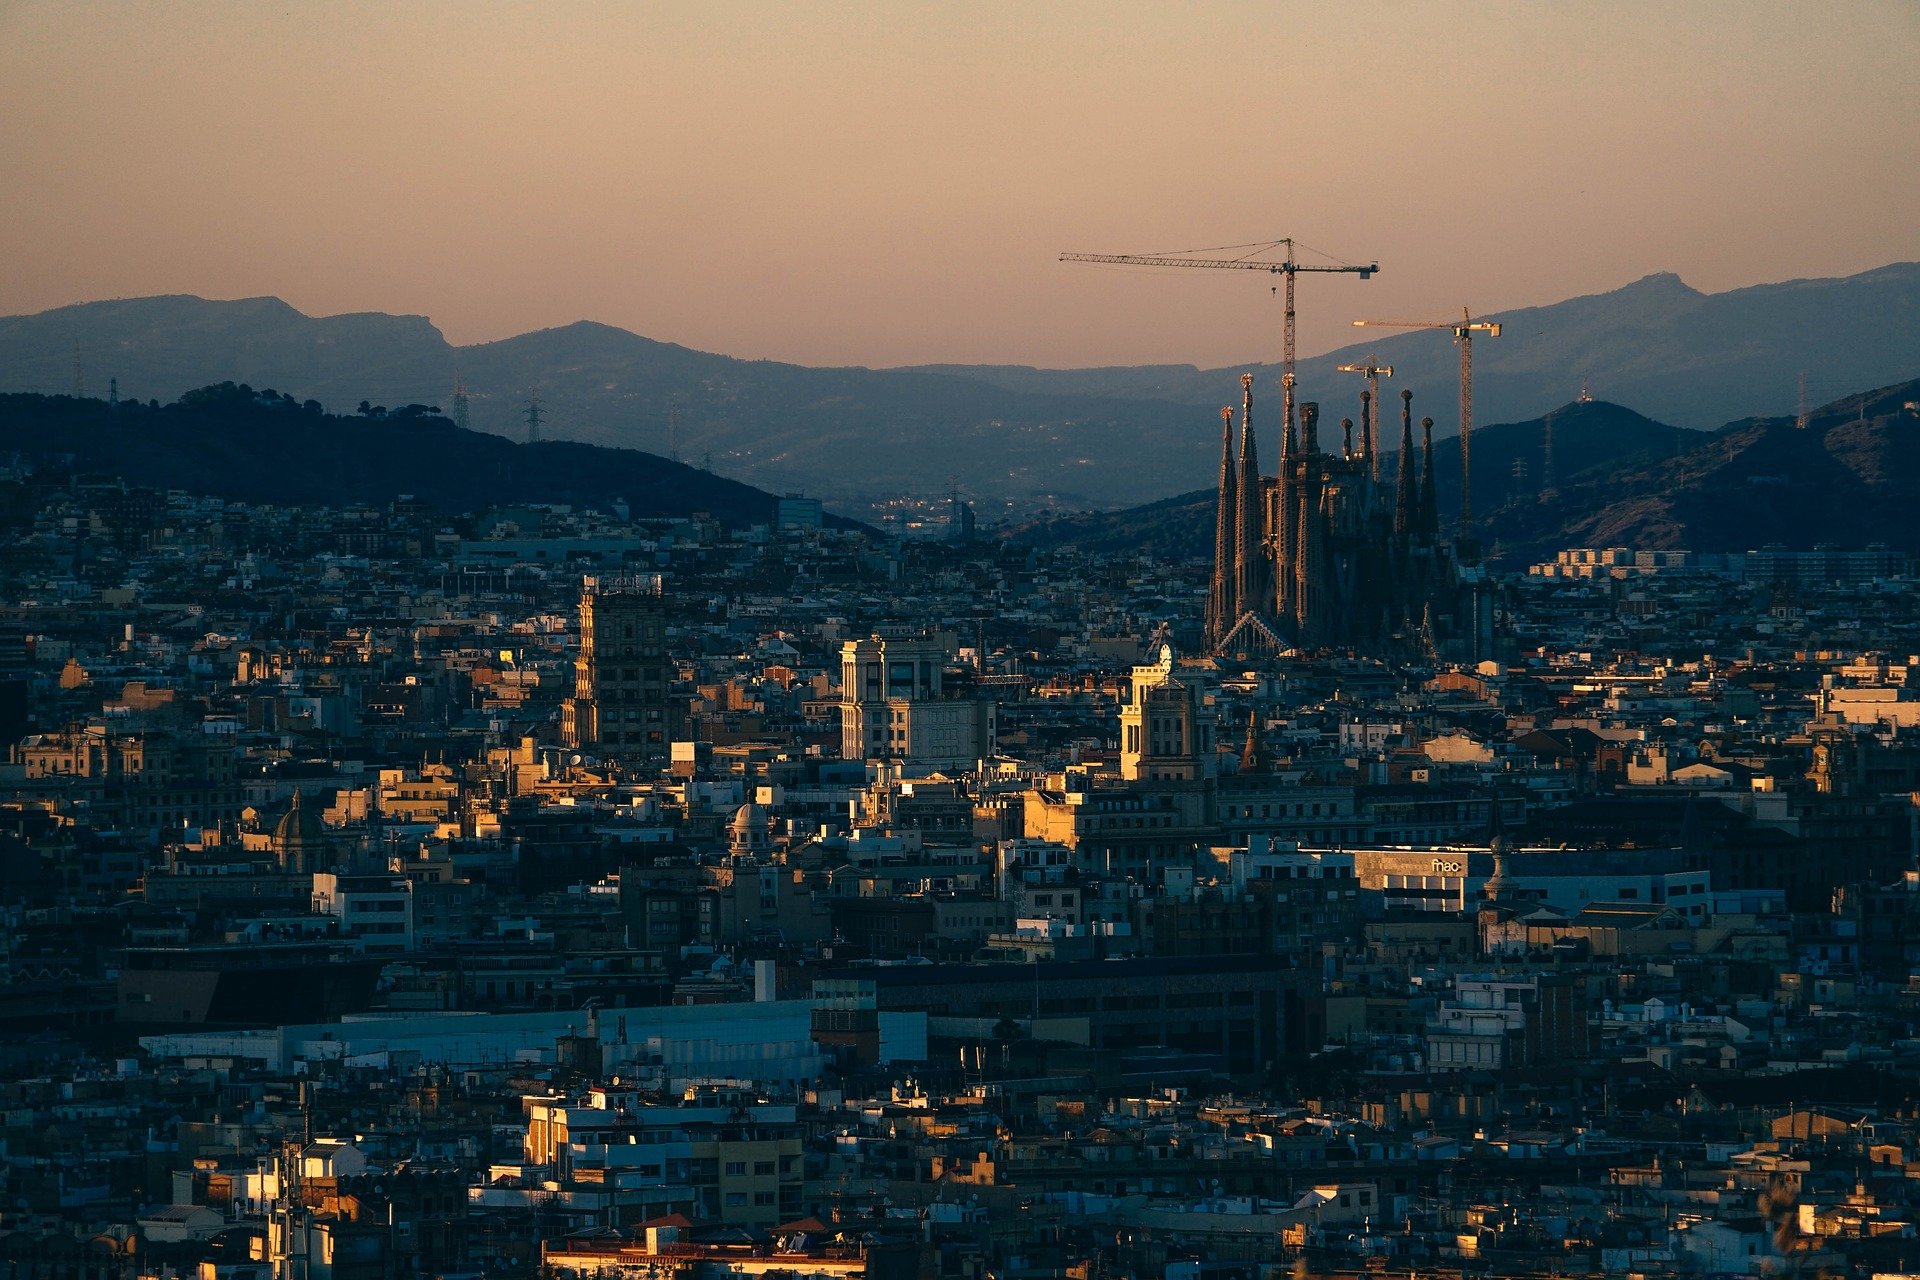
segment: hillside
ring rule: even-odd
[[[624,500],[634,516],[684,516],[702,510],[733,526],[765,522],[773,516],[774,495],[643,452],[562,441],[528,445],[459,427],[418,405],[387,416],[339,415],[232,386],[195,392],[167,406],[21,394],[0,395],[0,451],[30,459],[69,459],[77,472],[127,478],[128,482],[249,502],[317,505],[386,504],[402,493],[412,495],[451,515],[519,501],[602,507]]]
[[[1850,548],[1880,542],[1909,550],[1920,549],[1920,509],[1912,500],[1920,479],[1920,381],[1912,381],[1841,399],[1810,413],[1804,430],[1790,416],[1736,421],[1678,457],[1646,457],[1622,468],[1591,470],[1563,486],[1553,500],[1511,505],[1490,515],[1484,529],[1491,546],[1511,559],[1526,560],[1565,546],[1625,545],[1650,549],[1685,547],[1703,551],[1741,550],[1776,543],[1803,549],[1823,542]]]
[[[169,297],[82,305],[0,321],[0,388],[55,393],[71,388],[76,347],[86,385],[98,395],[111,375],[123,397],[172,399],[188,388],[231,380],[328,402],[436,403],[450,409],[455,374],[470,391],[470,425],[518,440],[525,435],[524,409],[536,392],[544,409],[543,435],[706,460],[717,473],[782,491],[803,490],[845,510],[890,497],[943,493],[956,475],[989,520],[998,501],[1077,508],[1113,504],[1155,495],[1136,471],[1136,462],[1168,436],[1197,435],[1214,417],[1209,409],[1119,398],[1021,394],[972,379],[936,373],[814,368],[712,355],[587,322],[456,349],[422,317],[363,316],[307,317],[274,298],[227,302]],[[1182,483],[1199,483],[1206,465],[1197,459]],[[678,410],[677,441],[669,432],[669,413]]]
[[[472,426],[518,440],[527,402],[537,392],[545,409],[544,435],[712,461],[712,470],[773,490],[805,490],[848,509],[903,496],[940,494],[956,479],[988,521],[1006,513],[1126,506],[1211,484],[1219,404],[1237,400],[1239,367],[1205,371],[1182,365],[1066,370],[950,365],[891,370],[817,368],[712,355],[589,322],[456,348],[425,317],[367,314],[312,318],[272,297],[225,302],[175,296],[89,303],[0,320],[0,389],[60,394],[80,382],[96,396],[116,377],[122,397],[171,399],[190,388],[228,380],[329,402],[437,403],[450,408],[455,376],[469,389]],[[1816,398],[1920,376],[1920,264],[1906,263],[1842,279],[1796,281],[1704,295],[1671,275],[1654,275],[1611,292],[1500,314],[1507,333],[1476,345],[1476,410],[1482,422],[1531,420],[1566,402],[1585,383],[1605,399],[1634,404],[1655,419],[1690,427],[1793,410],[1803,369]],[[1321,400],[1333,420],[1353,409],[1358,383],[1332,366],[1371,349],[1396,369],[1390,388],[1412,387],[1444,437],[1453,433],[1457,355],[1448,334],[1381,332],[1377,341],[1302,361],[1302,397]],[[1271,418],[1273,366],[1255,367]]]
[[[1673,428],[1615,404],[1594,401],[1570,403],[1536,420],[1477,428],[1473,434],[1474,506],[1481,515],[1511,504],[1536,504],[1545,467],[1546,423],[1553,420],[1554,478],[1559,487],[1595,469],[1616,470],[1675,455],[1702,439],[1702,433]],[[1210,556],[1214,529],[1214,491],[1212,487],[1118,512],[1092,513],[1034,521],[1015,530],[1015,539],[1050,546],[1071,545],[1094,553],[1146,548],[1172,556]],[[1457,437],[1436,441],[1437,499],[1444,519],[1453,517],[1460,505],[1460,451]],[[1383,457],[1383,476],[1398,475],[1398,418],[1387,429],[1397,448]],[[1277,456],[1277,441],[1271,433],[1259,442],[1270,467]],[[1331,429],[1322,416],[1322,446],[1339,440],[1337,422]]]

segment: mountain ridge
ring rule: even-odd
[[[945,492],[956,477],[988,522],[1011,512],[1123,507],[1211,483],[1219,404],[1235,401],[1242,367],[1255,374],[1268,407],[1277,366],[1156,365],[1057,370],[1025,366],[816,367],[703,352],[591,319],[457,347],[426,317],[362,312],[314,318],[271,296],[220,302],[177,294],[71,304],[30,316],[0,317],[0,390],[63,392],[74,386],[76,345],[84,387],[99,393],[116,377],[123,397],[171,399],[189,388],[226,381],[275,386],[335,406],[360,400],[448,404],[456,377],[469,392],[471,424],[500,436],[521,436],[527,402],[540,396],[546,436],[711,459],[715,470],[773,490],[802,489],[845,509]],[[1802,279],[1703,294],[1669,271],[1551,305],[1490,313],[1509,328],[1500,339],[1476,342],[1475,415],[1487,422],[1530,420],[1563,404],[1582,386],[1664,422],[1700,428],[1791,409],[1805,368],[1817,395],[1920,377],[1920,263],[1896,263],[1847,277]],[[1447,332],[1384,333],[1376,340],[1301,361],[1302,396],[1333,407],[1358,394],[1359,381],[1332,368],[1373,351],[1396,369],[1391,387],[1411,386],[1443,438],[1453,434],[1458,357]]]
[[[1539,419],[1475,428],[1473,444],[1476,524],[1491,560],[1510,569],[1568,547],[1624,545],[1647,550],[1686,548],[1707,552],[1741,551],[1775,543],[1802,550],[1824,541],[1851,547],[1877,542],[1920,552],[1920,508],[1908,500],[1920,477],[1920,379],[1852,394],[1809,411],[1804,430],[1793,415],[1740,419],[1711,432],[1675,428],[1605,401],[1573,402]],[[1212,553],[1215,493],[1210,487],[1124,510],[1036,520],[1011,532],[1015,541],[1094,552],[1150,551],[1174,557],[1204,558]],[[1460,464],[1457,438],[1436,442],[1437,495],[1444,525],[1459,510]],[[1553,484],[1541,483],[1545,423],[1555,425]],[[1397,475],[1397,453],[1383,458],[1383,475]]]
[[[427,406],[337,415],[245,386],[225,385],[197,390],[170,405],[0,392],[0,450],[55,468],[119,478],[133,484],[256,503],[321,506],[381,505],[407,493],[452,517],[499,505],[558,503],[612,509],[623,504],[635,518],[689,516],[702,511],[733,527],[773,521],[776,495],[651,454],[566,441],[526,444],[459,427]],[[863,527],[858,522],[827,516],[834,527]]]

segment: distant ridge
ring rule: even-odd
[[[1877,542],[1920,553],[1920,506],[1911,499],[1920,488],[1920,379],[1843,397],[1810,412],[1805,430],[1790,416],[1744,419],[1711,433],[1672,428],[1607,402],[1574,402],[1538,419],[1477,429],[1474,434],[1474,503],[1489,558],[1511,569],[1566,547],[1626,545],[1639,549],[1745,550],[1776,543],[1803,550],[1823,542],[1850,548]],[[1148,551],[1197,559],[1210,556],[1215,494],[1210,488],[1126,510],[1033,521],[1011,533],[1020,542],[1094,552]],[[1459,507],[1459,442],[1452,439],[1435,446],[1443,522]],[[1551,488],[1542,484],[1546,421],[1554,425],[1554,473]],[[1394,476],[1398,457],[1389,457],[1384,472]]]
[[[417,404],[384,417],[326,413],[287,402],[268,402],[247,386],[196,391],[182,403],[162,407],[59,396],[0,394],[0,451],[128,483],[254,503],[333,506],[382,505],[409,494],[451,517],[509,503],[562,503],[608,510],[623,502],[634,517],[681,517],[704,511],[732,528],[772,521],[776,498],[767,492],[644,452],[560,441],[529,445],[459,427]]]
[[[954,476],[988,522],[1005,513],[1129,506],[1211,483],[1218,405],[1237,399],[1239,366],[1207,371],[1179,365],[1067,370],[945,364],[889,370],[816,368],[714,355],[587,321],[473,346],[453,347],[426,317],[371,313],[311,318],[273,297],[217,302],[177,295],[89,303],[0,320],[0,389],[60,394],[74,388],[76,348],[84,389],[97,396],[117,377],[122,396],[170,400],[192,387],[233,380],[339,405],[358,401],[448,403],[456,375],[470,391],[474,427],[517,438],[528,398],[540,395],[550,436],[712,459],[714,470],[773,490],[804,490],[850,509],[885,499],[942,494]],[[1705,295],[1670,273],[1652,274],[1616,290],[1498,314],[1508,332],[1476,347],[1475,405],[1483,422],[1535,420],[1589,386],[1595,395],[1681,427],[1705,428],[1733,419],[1792,413],[1803,370],[1814,400],[1920,377],[1920,263],[1898,263],[1845,278],[1788,281]],[[1301,398],[1320,400],[1335,420],[1351,411],[1359,385],[1332,367],[1373,350],[1396,369],[1391,388],[1411,387],[1444,436],[1453,433],[1457,356],[1446,333],[1397,334],[1301,362]],[[1255,364],[1269,421],[1277,369]],[[678,417],[678,442],[669,439],[669,414]]]

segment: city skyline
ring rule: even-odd
[[[1302,6],[1110,7],[922,13],[875,7],[412,7],[396,12],[343,2],[274,15],[222,4],[111,11],[25,4],[0,14],[10,119],[1,154],[22,180],[0,197],[17,234],[0,258],[0,313],[149,293],[282,297],[309,313],[423,313],[461,343],[591,318],[704,350],[814,364],[1000,361],[1055,366],[1274,359],[1280,319],[1259,278],[1058,264],[1061,250],[1148,252],[1291,236],[1341,259],[1382,263],[1376,280],[1314,279],[1301,288],[1302,351],[1341,346],[1353,317],[1506,310],[1609,289],[1664,270],[1707,292],[1796,277],[1842,275],[1913,256],[1909,214],[1920,188],[1920,105],[1896,92],[1920,42],[1920,17],[1908,6],[1586,6],[1464,14],[1437,6],[1376,6],[1328,16]]]

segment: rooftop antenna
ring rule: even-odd
[[[539,429],[542,418],[542,408],[537,392],[532,397],[524,413],[527,424],[527,444],[539,444]]]

